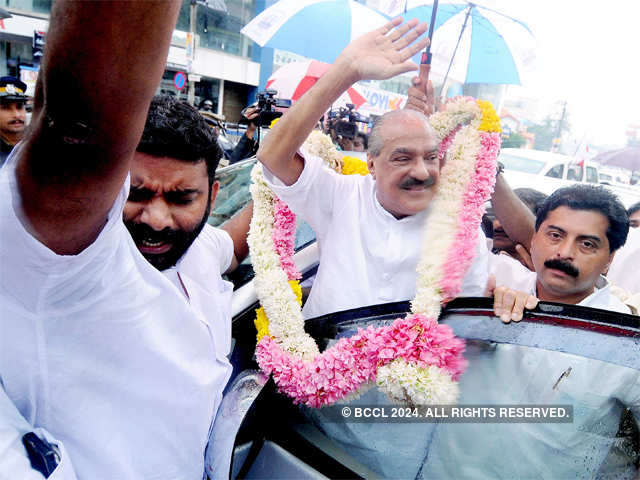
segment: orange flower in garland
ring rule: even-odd
[[[484,100],[477,100],[477,105],[481,108],[482,112],[482,119],[478,130],[485,132],[502,132],[500,120],[491,102]]]

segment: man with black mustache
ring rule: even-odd
[[[12,76],[5,76],[0,78],[0,165],[2,165],[13,148],[21,139],[26,126],[26,112],[25,105],[27,98],[25,94],[27,87],[25,83]]]
[[[520,321],[524,308],[534,308],[539,300],[595,307],[625,313],[631,313],[630,309],[610,293],[610,284],[603,275],[607,270],[614,257],[615,252],[625,243],[629,229],[629,220],[623,205],[612,193],[602,187],[586,185],[575,185],[557,190],[543,203],[537,216],[535,233],[531,243],[531,257],[536,272],[532,272],[515,262],[509,262],[511,268],[501,270],[496,279],[496,284],[500,286],[494,290],[494,310],[503,322]]]

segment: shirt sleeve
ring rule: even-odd
[[[489,273],[495,276],[496,282],[496,286],[506,286],[512,289],[529,293],[535,295],[535,272],[531,271],[514,258],[504,254],[497,254],[489,253]]]
[[[307,222],[318,235],[323,235],[333,216],[338,206],[356,191],[357,176],[340,175],[325,166],[320,158],[297,152],[304,160],[303,170],[298,179],[293,185],[287,186],[276,177],[267,167],[263,165],[264,176],[267,184],[277,196],[289,206],[293,212]]]
[[[219,269],[219,275],[224,274],[231,264],[234,256],[234,245],[231,237],[225,230],[207,225],[205,226],[195,242],[191,246],[181,264],[180,271],[184,270],[192,274],[196,271],[202,270],[209,274],[212,260]],[[208,265],[201,265],[204,261]]]
[[[234,245],[231,237],[226,230],[214,228],[215,234],[217,238],[217,242],[219,247],[219,252],[220,274],[222,275],[230,267],[234,257]]]
[[[487,248],[485,235],[479,227],[476,244],[476,252],[473,261],[462,282],[460,296],[483,296],[485,291],[488,278],[488,260],[490,253]]]

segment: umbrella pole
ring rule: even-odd
[[[432,56],[430,50],[438,6],[438,0],[434,0],[428,35],[429,43],[426,48],[421,57],[421,61],[419,69],[419,83],[415,86],[424,91],[428,85]],[[405,3],[405,13],[406,11],[406,1]]]
[[[445,76],[443,82],[440,93],[440,97],[443,94],[451,67],[453,62],[463,34],[465,30],[473,6],[471,3],[468,7],[464,22],[452,56]]]

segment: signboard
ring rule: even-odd
[[[16,41],[16,37],[21,37],[24,39],[32,39],[35,31],[42,32],[46,31],[48,27],[48,22],[45,20],[28,17],[20,15],[14,15],[11,17],[0,20],[0,40]]]
[[[185,87],[187,79],[186,73],[182,72],[177,72],[174,77],[174,85],[176,89],[181,90]]]
[[[388,111],[402,109],[406,101],[408,96],[387,91],[372,87],[360,87],[358,84],[358,91],[368,100],[357,110],[361,113],[371,115],[381,115]]]

